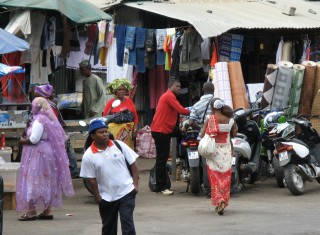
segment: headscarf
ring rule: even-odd
[[[63,129],[53,111],[50,105],[46,99],[42,97],[36,97],[32,103],[32,110],[33,116],[32,121],[38,120],[42,124],[45,131],[48,137],[47,141],[48,141],[54,151],[56,159],[57,164],[57,168],[60,173],[60,180],[63,191],[66,196],[70,196],[74,195],[74,191],[70,174],[68,157],[65,150],[65,141],[68,139]]]
[[[117,79],[116,79],[112,82],[107,85],[107,92],[110,94],[115,94],[116,92],[119,88],[121,86],[125,87],[128,91],[132,90],[133,88],[133,86],[129,80],[124,78],[119,78]]]
[[[53,87],[49,84],[45,84],[43,85],[35,86],[34,90],[35,94],[38,94],[36,95],[46,98],[50,98],[48,97],[52,96],[53,91]]]

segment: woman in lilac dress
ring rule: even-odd
[[[18,219],[21,221],[26,221],[38,219],[45,219],[50,220],[54,218],[51,212],[51,207],[62,207],[62,191],[67,196],[73,196],[74,192],[69,169],[69,163],[65,148],[66,135],[59,122],[52,110],[47,100],[41,97],[36,97],[32,103],[32,118],[30,127],[27,130],[26,136],[21,137],[20,141],[23,146],[21,164],[19,172],[16,194],[17,212],[27,212]],[[36,210],[42,210],[43,212],[37,216]]]

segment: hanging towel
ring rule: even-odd
[[[282,54],[284,42],[282,37],[281,40],[280,40],[276,54],[276,64],[278,64],[282,59]]]
[[[156,34],[157,50],[163,50],[166,37],[166,29],[156,29],[155,35]]]
[[[286,42],[285,42],[283,46],[283,48],[281,60],[284,61],[290,61],[291,63],[292,59],[292,42],[290,41]]]
[[[243,35],[232,34],[231,50],[230,57],[230,61],[240,61],[241,54],[242,50],[243,39]]]

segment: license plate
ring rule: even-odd
[[[285,152],[283,152],[279,153],[279,161],[283,161],[288,159],[288,154],[286,150]]]
[[[196,151],[192,151],[188,152],[188,158],[191,159],[198,159],[199,157],[198,152]]]
[[[232,157],[232,165],[235,165],[236,163],[236,158],[234,157]]]

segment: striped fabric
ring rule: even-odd
[[[289,105],[291,105],[291,108],[288,109],[287,114],[290,115],[294,115],[298,114],[299,106],[300,99],[302,86],[304,74],[305,67],[303,65],[297,64],[293,66],[294,73],[293,80],[290,93],[289,101]]]
[[[211,110],[210,104],[208,107],[209,102],[213,97],[213,95],[211,94],[206,94],[208,95],[203,95],[197,103],[192,106],[190,116],[189,115],[190,119],[192,119],[201,122],[202,122],[204,113],[208,105],[207,114],[208,115],[212,113],[212,108]]]

